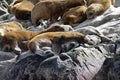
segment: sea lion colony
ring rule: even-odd
[[[115,0],[15,0],[14,2],[9,5],[8,10],[9,13],[14,14],[17,19],[25,20],[30,19],[32,24],[32,25],[37,26],[39,25],[39,21],[42,20],[47,20],[51,23],[52,23],[58,20],[58,17],[62,17],[61,18],[60,20],[65,24],[71,25],[72,27],[76,27],[74,26],[77,22],[78,23],[85,21],[86,19],[90,19],[102,14],[103,13],[112,5],[114,4]],[[50,27],[44,30],[40,31],[32,31],[24,29],[23,29],[21,24],[16,24],[17,22],[12,23],[10,22],[7,23],[3,25],[5,25],[9,23],[11,25],[6,28],[7,29],[1,28],[0,27],[1,32],[2,32],[0,36],[0,46],[3,51],[15,51],[15,47],[17,46],[20,47],[21,51],[23,52],[29,50],[34,53],[35,53],[36,49],[36,43],[39,44],[39,48],[41,48],[41,46],[47,46],[45,45],[55,46],[57,47],[59,43],[63,44],[68,42],[73,41],[80,43],[87,43],[88,41],[84,34],[83,34],[79,32],[65,32],[64,28],[59,25]],[[21,46],[21,45],[23,41],[27,41],[25,44],[25,46]],[[20,27],[21,30],[17,31],[17,26]],[[58,49],[54,50],[54,49],[52,50],[59,53]],[[10,26],[14,26],[11,30],[7,30],[10,29]]]

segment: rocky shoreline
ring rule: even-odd
[[[120,6],[119,8],[120,1],[118,0],[116,2],[116,7],[111,6],[104,14],[97,17],[91,20],[87,20],[80,24],[71,30],[81,32],[87,35],[88,38],[92,41],[92,45],[87,45],[74,48],[69,51],[65,51],[66,52],[59,54],[61,55],[56,55],[55,53],[50,50],[40,50],[35,53],[37,54],[33,54],[29,51],[23,53],[19,56],[17,56],[13,53],[4,52],[0,51],[0,80],[69,80],[69,77],[72,77],[73,80],[119,80],[120,78],[120,71],[119,73],[120,68],[119,63],[120,65],[120,58],[119,60],[120,52]],[[37,28],[33,28],[30,23],[29,21],[24,21],[18,20],[12,15],[8,13],[6,7],[1,5],[0,10],[0,23],[5,22],[12,21],[14,20],[19,22],[27,29],[35,30],[39,30],[43,29],[41,25]],[[66,44],[65,49],[67,50],[71,46],[67,45]],[[5,4],[4,0],[2,0]]]

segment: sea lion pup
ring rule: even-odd
[[[83,34],[79,32],[45,32],[47,33],[43,33],[38,35],[31,39],[28,43],[28,48],[31,52],[35,53],[37,49],[47,46],[52,46],[52,50],[57,53],[60,53],[61,47],[62,44],[73,41],[80,43],[79,44],[88,42],[88,41],[84,34]]]
[[[87,2],[88,8],[86,12],[87,18],[90,19],[102,14],[103,13],[111,6],[109,5],[113,5],[115,1],[116,0],[86,0]]]
[[[86,16],[86,12],[87,8],[84,4],[83,6],[78,6],[70,9],[66,12],[63,14],[62,19],[62,20],[64,24],[68,24],[74,27],[74,24],[75,26],[77,22],[78,23],[85,21],[87,19]]]
[[[34,5],[38,2],[40,1],[38,0],[17,0],[15,1],[8,6],[8,12],[15,15],[16,18],[22,20],[26,20],[30,19],[32,8],[33,10]]]
[[[22,44],[18,44],[21,43],[23,41],[27,41],[31,39],[35,36],[42,33],[48,32],[63,31],[64,31],[64,28],[60,26],[52,26],[48,28],[40,31],[33,31],[25,30],[17,31],[13,31],[5,33],[5,35],[3,36],[1,36],[0,47],[1,47],[3,51],[14,51],[16,46],[18,46],[19,47],[19,45],[21,46],[20,47],[25,47],[24,46],[26,45],[21,45]],[[21,48],[22,49],[24,48]]]
[[[49,20],[49,18],[51,23],[56,21],[60,15],[61,16],[62,16],[64,12],[68,9],[72,7],[75,7],[81,5],[85,5],[86,4],[85,0],[51,0],[47,1],[41,1],[36,4],[32,10],[31,15],[31,20],[33,25],[35,26],[39,25],[39,20],[43,19],[44,20]]]
[[[0,24],[0,36],[3,36],[6,32],[13,31],[25,30],[25,28],[23,28],[23,27],[19,22],[13,21],[9,21],[11,22],[5,22]]]

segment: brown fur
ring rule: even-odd
[[[31,39],[28,43],[28,48],[29,48],[31,52],[35,53],[35,52],[37,49],[37,47],[41,47],[39,48],[46,46],[51,46],[52,44],[53,50],[54,51],[57,53],[61,52],[58,50],[61,50],[61,45],[68,42],[73,41],[75,41],[79,43],[79,44],[84,43],[86,43],[88,41],[85,36],[85,35],[79,32],[46,32],[48,33],[43,33],[38,35]]]
[[[36,4],[31,13],[31,16],[32,24],[36,26],[37,25],[38,25],[39,20],[43,19],[43,20],[47,19],[46,20],[50,19],[51,22],[53,22],[57,20],[59,16],[62,16],[64,12],[68,9],[72,7],[75,7],[79,5],[85,5],[85,1],[83,0],[49,0],[51,1],[47,0],[49,1],[42,1]]]
[[[25,30],[22,25],[18,22],[14,21],[10,21],[10,22],[1,23],[0,26],[0,36],[4,35],[6,32],[14,31]]]
[[[85,6],[79,6],[72,8],[68,10],[68,11],[63,14],[62,19],[62,20],[64,24],[68,24],[72,26],[73,26],[77,23],[82,22],[87,19],[86,17],[86,13],[87,7]]]
[[[0,44],[3,51],[14,51],[15,47],[18,45],[22,46],[21,47],[22,50],[23,48],[22,47],[26,46],[24,45],[18,44],[21,43],[23,41],[27,41],[31,39],[35,36],[42,33],[48,32],[63,31],[64,31],[64,28],[63,28],[59,26],[53,26],[51,27],[50,27],[41,31],[28,31],[28,30],[14,31],[8,32],[2,37],[1,38]]]
[[[95,17],[96,16],[100,15],[107,10],[110,6],[111,5],[113,5],[115,1],[116,0],[86,0],[87,2],[88,8],[86,12],[87,18],[90,19]]]
[[[30,15],[33,8],[36,3],[40,1],[38,0],[17,0],[13,2],[13,4],[12,2],[8,8],[8,12],[15,15],[17,19],[24,20],[30,19]]]

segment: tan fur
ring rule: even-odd
[[[8,8],[8,12],[15,15],[17,19],[24,20],[30,19],[30,15],[33,8],[36,3],[40,1],[38,0],[17,0],[13,2],[13,4],[12,2]]]
[[[63,28],[59,26],[53,26],[51,27],[50,27],[41,31],[30,31],[26,30],[16,31],[7,32],[1,39],[0,44],[3,51],[13,51],[17,45],[21,45],[20,46],[23,47],[26,45],[22,45],[21,46],[22,41],[27,41],[31,39],[35,36],[42,33],[48,32],[63,31],[64,31],[64,28]],[[22,47],[21,49],[23,49]]]
[[[43,33],[38,35],[31,39],[28,43],[28,48],[29,48],[31,52],[35,53],[35,52],[37,49],[37,47],[41,47],[39,48],[46,46],[51,46],[52,45],[54,47],[53,50],[54,51],[58,53],[60,52],[57,50],[60,50],[62,44],[72,41],[75,41],[79,43],[79,44],[84,43],[86,43],[88,41],[85,36],[85,35],[79,32],[46,32],[48,33]]]
[[[86,13],[87,7],[85,6],[79,6],[72,8],[68,10],[68,11],[63,14],[62,19],[62,20],[64,24],[68,24],[74,27],[75,24],[81,22],[82,22],[87,19],[86,17]]]
[[[86,0],[87,2],[88,8],[86,12],[87,18],[90,19],[102,14],[104,12],[111,6],[109,5],[113,5],[115,1],[116,0]]]
[[[57,20],[59,16],[63,15],[64,12],[68,9],[72,7],[74,7],[80,5],[84,5],[85,4],[85,0],[49,0],[47,1],[42,1],[36,4],[31,13],[31,16],[32,24],[36,26],[37,25],[38,25],[39,20],[44,19],[45,20],[49,20],[49,18],[51,22],[53,22]]]
[[[10,21],[10,22],[1,23],[0,26],[0,36],[4,35],[6,32],[14,31],[25,30],[22,25],[18,22],[14,21]]]

